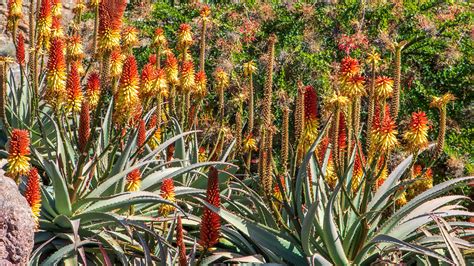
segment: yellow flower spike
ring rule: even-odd
[[[243,64],[243,68],[244,74],[246,77],[250,76],[254,73],[256,72],[257,68],[255,62],[252,60],[248,62]]]
[[[426,114],[421,111],[419,112],[413,112],[408,130],[404,135],[404,139],[406,140],[407,144],[406,146],[409,151],[415,152],[422,148],[426,147],[428,144],[428,137],[427,139],[428,131],[428,120]]]
[[[448,93],[445,94],[439,97],[435,96],[432,97],[432,100],[430,104],[430,107],[432,107],[440,109],[444,108],[448,103],[455,100],[456,99],[454,95],[448,92]]]
[[[255,138],[254,139],[252,134],[249,134],[243,141],[243,151],[247,153],[251,151],[258,151],[257,142]]]
[[[381,60],[380,54],[375,51],[375,49],[373,49],[369,54],[368,52],[367,58],[367,62],[372,65],[373,64],[377,65]]]
[[[375,82],[375,96],[380,100],[385,100],[391,96],[393,92],[394,80],[388,77],[382,76],[377,78]]]

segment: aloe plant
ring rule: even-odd
[[[407,179],[410,167],[416,159],[414,155],[409,156],[396,166],[379,189],[375,190],[371,189],[380,172],[374,163],[364,165],[362,184],[355,192],[351,188],[355,157],[360,155],[355,147],[350,162],[339,175],[336,187],[332,190],[325,181],[326,170],[330,148],[325,153],[325,157],[321,165],[315,155],[315,150],[320,144],[322,133],[306,155],[295,176],[285,176],[286,183],[278,182],[280,191],[285,191],[278,216],[265,203],[265,198],[251,188],[245,183],[234,179],[225,193],[231,196],[221,209],[210,207],[232,226],[222,233],[227,243],[232,249],[253,257],[263,254],[265,262],[288,263],[302,265],[366,265],[377,262],[383,262],[386,256],[401,253],[400,261],[430,264],[437,261],[455,265],[465,265],[464,257],[473,246],[469,241],[471,223],[462,221],[462,217],[472,217],[474,213],[467,211],[460,203],[469,199],[462,195],[446,195],[447,192],[474,179],[474,177],[465,177],[447,181],[437,185],[415,197],[402,207],[395,207],[394,201],[407,186],[415,181]]]

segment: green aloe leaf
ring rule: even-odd
[[[150,203],[169,204],[174,206],[178,208],[175,204],[171,202],[166,200],[159,196],[153,193],[149,192],[139,191],[141,192],[127,192],[119,194],[113,197],[107,199],[101,200],[91,205],[84,210],[84,212],[105,212],[113,210],[131,206],[136,204],[145,203]]]

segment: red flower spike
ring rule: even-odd
[[[212,247],[218,242],[220,234],[220,216],[209,209],[210,208],[205,207],[203,216],[201,222],[201,227],[199,244],[205,249],[208,249]],[[209,171],[208,179],[207,196],[207,202],[212,205],[218,208],[220,207],[220,196],[218,176],[218,170],[212,166]]]
[[[26,186],[25,193],[25,197],[27,201],[30,206],[36,220],[37,220],[40,214],[41,208],[41,202],[40,181],[40,177],[37,169],[33,167],[29,172],[28,176],[28,180]]]
[[[70,73],[69,73],[66,85],[67,93],[67,108],[71,111],[75,112],[80,110],[80,106],[82,102],[82,90],[80,84],[80,77],[78,71],[77,64],[73,63],[71,66]]]
[[[304,97],[304,109],[305,119],[308,120],[316,120],[318,115],[318,100],[317,95],[315,90],[312,86],[308,86],[305,88]]]
[[[141,154],[144,150],[144,146],[146,139],[146,125],[144,120],[142,118],[139,122],[137,140],[137,147],[139,150],[138,152]]]
[[[25,40],[23,34],[20,32],[18,35],[17,41],[16,52],[16,56],[17,62],[20,66],[24,66],[25,64]]]
[[[51,0],[42,0],[41,3],[40,11],[39,15],[39,19],[43,19],[47,18],[51,16],[52,9],[52,5]]]
[[[99,8],[99,33],[101,34],[108,30],[120,30],[122,23],[122,19],[126,6],[126,0],[101,0]]]
[[[156,54],[151,54],[148,59],[148,63],[154,65],[156,65],[157,59],[157,58]]]
[[[30,149],[30,142],[29,133],[27,130],[13,129],[11,133],[10,141],[9,146],[9,154],[7,159],[8,163],[8,167],[6,175],[13,178],[17,178],[21,175],[27,174],[30,169],[29,161]]]
[[[187,266],[186,248],[184,243],[183,230],[182,221],[181,216],[177,216],[176,236],[176,244],[178,248],[178,253],[179,257],[178,262],[179,260],[179,266]]]
[[[344,151],[347,146],[347,139],[346,124],[345,117],[343,113],[340,113],[339,128],[338,143],[338,147],[340,151]]]
[[[329,137],[327,136],[321,140],[320,145],[318,149],[318,157],[320,164],[322,164],[324,160],[324,158],[326,154],[330,141]],[[329,162],[331,159],[332,153],[330,151],[329,158]]]
[[[78,143],[79,141],[78,146],[79,150],[81,153],[85,152],[85,149],[90,137],[90,115],[89,104],[86,100],[82,103],[81,110],[79,124]]]

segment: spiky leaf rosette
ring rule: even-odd
[[[89,104],[91,109],[94,110],[96,107],[98,103],[100,96],[101,91],[100,84],[100,77],[98,73],[94,72],[89,75],[86,88],[86,98]]]
[[[89,103],[85,100],[82,104],[79,122],[78,137],[78,148],[80,152],[84,152],[86,151],[86,147],[89,140],[90,134],[90,116]]]
[[[66,97],[66,63],[64,53],[64,41],[60,38],[54,38],[51,42],[48,62],[47,67],[47,86],[45,96],[48,103],[56,109],[60,107],[63,103]]]
[[[138,91],[139,87],[139,80],[138,75],[137,64],[134,56],[129,56],[126,60],[124,64],[119,86],[117,92],[115,96],[115,107],[114,112],[116,120],[119,124],[123,125],[127,124],[134,114],[135,114],[139,107],[139,95]]]
[[[29,132],[26,130],[16,129],[12,129],[11,136],[9,144],[9,152],[7,160],[8,164],[6,175],[16,180],[21,175],[26,175],[30,169],[30,143]]]
[[[174,182],[172,178],[167,178],[163,180],[160,190],[160,194],[162,198],[171,202],[176,203]],[[159,208],[159,212],[161,216],[167,216],[176,209],[175,208],[174,206],[169,204],[161,204]]]
[[[67,91],[66,110],[69,112],[73,112],[75,113],[80,111],[83,98],[82,90],[80,84],[80,77],[78,71],[77,64],[73,63],[70,70],[67,81]]]
[[[28,174],[28,178],[24,195],[31,209],[35,219],[36,223],[38,223],[38,220],[40,216],[41,206],[41,200],[40,181],[40,177],[37,169],[33,167],[29,172]]]
[[[214,246],[218,242],[220,234],[220,224],[221,226],[220,216],[209,209],[206,206],[201,220],[200,233],[200,238],[199,243],[204,249],[208,249]],[[209,170],[207,192],[206,201],[210,204],[218,208],[220,207],[220,197],[218,175],[218,170],[212,166]]]
[[[16,56],[17,62],[20,66],[24,67],[26,63],[25,58],[25,42],[24,35],[20,32],[18,35],[16,47]]]
[[[102,0],[99,5],[99,25],[98,29],[99,37],[99,49],[103,51],[111,51],[116,47],[120,46],[120,30],[122,23],[122,19],[126,6],[126,0]]]

